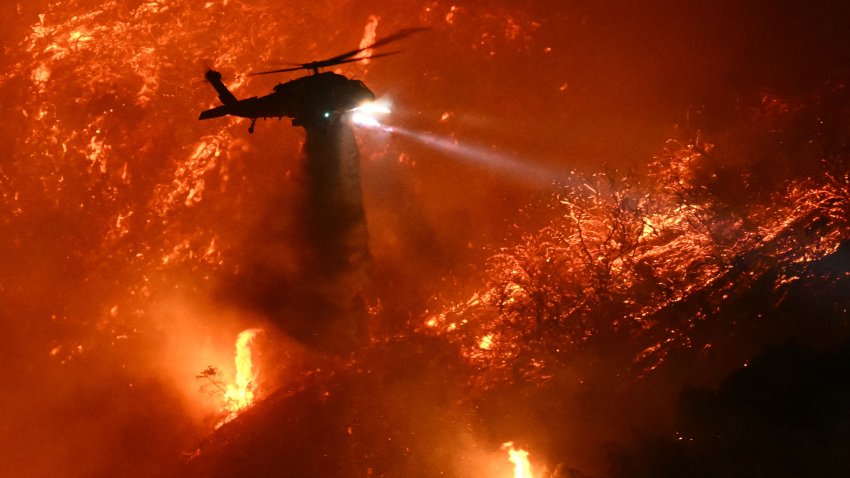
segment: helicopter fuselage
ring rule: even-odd
[[[221,75],[211,69],[205,77],[218,92],[223,105],[201,112],[199,119],[203,120],[228,115],[253,119],[291,117],[295,126],[307,125],[330,120],[367,102],[374,101],[375,96],[363,83],[332,72],[319,72],[276,85],[273,92],[264,96],[237,100],[221,82]]]

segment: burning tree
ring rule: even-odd
[[[235,362],[236,370],[234,382],[230,383],[226,381],[221,370],[213,366],[208,366],[195,377],[201,382],[201,390],[212,396],[219,397],[222,403],[216,428],[232,420],[242,412],[253,405],[258,391],[257,383],[258,371],[252,359],[252,345],[256,337],[262,330],[258,329],[248,329],[238,334],[235,346]]]

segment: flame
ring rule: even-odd
[[[509,460],[514,466],[514,471],[513,478],[533,478],[532,468],[528,458],[529,454],[526,450],[518,449],[513,446],[513,442],[507,442],[502,445],[502,449],[507,450]]]
[[[236,350],[235,358],[236,372],[235,382],[227,385],[225,396],[225,406],[223,410],[227,415],[217,427],[232,420],[240,413],[251,406],[254,402],[257,389],[256,382],[258,375],[258,371],[253,364],[251,347],[255,338],[263,330],[256,328],[252,328],[241,332],[237,337],[235,346]]]
[[[376,31],[380,18],[375,15],[370,15],[367,23],[364,29],[364,34],[359,45],[359,48],[365,48],[375,43],[377,34]],[[364,64],[368,64],[369,62],[368,58],[372,56],[372,49],[368,49],[360,53],[359,57],[365,59],[361,62]]]

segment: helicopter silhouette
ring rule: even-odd
[[[327,59],[300,64],[292,67],[247,74],[253,76],[305,70],[309,71],[310,75],[277,84],[271,94],[238,100],[223,83],[221,73],[211,69],[204,76],[217,92],[222,105],[200,113],[199,121],[229,115],[252,119],[248,132],[253,133],[258,118],[281,118],[285,116],[291,118],[293,126],[315,127],[337,120],[340,115],[364,104],[375,100],[375,95],[363,82],[331,72],[320,72],[322,68],[343,64],[384,57],[400,53],[399,51],[388,52],[368,57],[357,56],[363,52],[404,38],[427,28],[407,28],[365,47],[355,49]]]

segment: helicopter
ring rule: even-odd
[[[389,56],[400,52],[388,52],[367,57],[359,56],[362,52],[396,41],[426,28],[407,28],[365,47],[353,50],[322,60],[299,64],[292,67],[247,74],[253,76],[305,70],[311,74],[275,85],[271,94],[238,100],[223,83],[221,73],[210,68],[204,76],[217,92],[222,105],[200,113],[199,121],[229,115],[251,119],[249,133],[253,133],[258,118],[281,118],[285,116],[291,118],[293,126],[320,126],[336,119],[342,114],[375,100],[375,95],[362,81],[351,79],[336,73],[319,71],[326,67]]]

